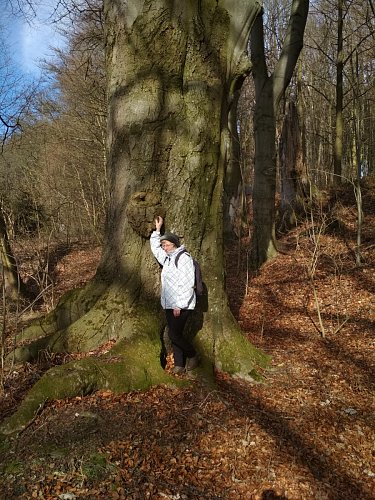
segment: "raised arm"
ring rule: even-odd
[[[161,216],[157,216],[154,221],[156,229],[151,235],[150,240],[151,250],[154,256],[158,261],[162,265],[164,265],[165,259],[167,254],[162,248],[160,244],[160,231],[164,221]]]

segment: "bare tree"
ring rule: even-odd
[[[251,258],[254,267],[258,267],[277,254],[275,235],[275,203],[276,181],[276,118],[279,104],[292,77],[303,43],[303,37],[309,6],[309,2],[305,0],[293,0],[287,30],[279,58],[272,73],[268,72],[264,39],[264,29],[262,13],[258,15],[251,33],[251,57],[253,64],[252,72],[255,84],[255,107],[254,116],[255,150],[254,184],[253,189],[253,226]]]
[[[306,73],[305,82],[309,92],[307,99],[312,103],[308,106],[307,127],[309,136],[308,143],[308,161],[315,172],[319,172],[315,179],[323,185],[333,179],[335,184],[340,184],[343,179],[352,179],[357,175],[356,156],[352,152],[356,133],[354,115],[361,116],[359,127],[361,131],[362,161],[365,171],[372,165],[374,143],[372,134],[373,110],[374,92],[373,80],[370,75],[372,71],[373,59],[375,25],[370,3],[353,0],[339,0],[333,3],[322,0],[314,4],[307,31],[304,69]],[[357,73],[352,70],[356,63],[363,69]],[[365,107],[365,114],[359,111]]]
[[[25,85],[21,77],[17,72],[13,64],[9,55],[9,49],[4,39],[5,34],[4,30],[0,25],[0,119],[0,140],[3,145],[13,133],[21,128],[21,119],[29,110],[32,97],[35,91],[35,84],[30,84]]]

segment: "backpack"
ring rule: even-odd
[[[204,287],[201,270],[199,263],[186,251],[188,250],[182,250],[184,251],[180,252],[176,255],[175,262],[176,268],[180,257],[183,253],[185,253],[191,257],[193,261],[195,273],[195,291],[197,296],[202,296],[204,293]]]

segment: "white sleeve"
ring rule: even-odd
[[[151,235],[150,240],[151,250],[154,256],[158,261],[161,265],[164,265],[167,254],[162,248],[160,244],[160,232],[154,231]]]

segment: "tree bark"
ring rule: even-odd
[[[253,201],[253,229],[251,255],[252,266],[257,268],[277,254],[275,231],[275,203],[276,181],[276,117],[279,104],[292,77],[303,43],[303,38],[309,5],[308,0],[293,0],[288,28],[279,59],[273,73],[268,75],[264,43],[262,12],[259,14],[251,33],[251,56],[253,64],[252,74],[254,78],[256,98],[254,117],[255,147],[255,155]]]
[[[6,225],[2,211],[0,209],[0,253],[1,275],[3,283],[3,289],[7,299],[14,301],[24,297],[24,284],[19,275],[16,260],[10,246]]]
[[[342,181],[342,165],[343,143],[343,132],[344,128],[343,115],[343,74],[344,66],[343,43],[343,0],[338,0],[338,4],[337,41],[336,81],[336,87],[335,122],[334,158],[334,172],[333,181],[334,185],[340,185]]]
[[[280,221],[277,228],[282,231],[287,231],[297,223],[297,216],[303,207],[303,203],[306,197],[307,180],[306,171],[303,160],[302,141],[299,116],[296,105],[292,100],[287,104],[287,108],[279,141],[279,157],[281,188],[280,199]]]
[[[175,379],[164,372],[159,359],[160,339],[166,323],[159,302],[159,267],[151,254],[149,240],[155,215],[162,214],[169,229],[179,235],[188,249],[200,262],[208,292],[195,311],[189,332],[202,359],[202,376],[212,377],[213,367],[244,378],[258,378],[257,367],[267,365],[268,359],[245,339],[229,309],[224,286],[223,231],[223,188],[226,175],[227,153],[230,149],[229,114],[234,88],[249,66],[246,56],[246,45],[252,24],[260,8],[256,1],[207,0],[199,2],[163,0],[105,2],[108,87],[108,167],[110,175],[111,200],[107,216],[106,233],[102,259],[95,278],[84,290],[71,292],[47,318],[24,332],[22,338],[31,340],[43,333],[43,337],[14,352],[15,360],[31,359],[42,348],[54,350],[87,351],[109,339],[116,338],[117,375],[129,381],[128,387],[134,389],[161,383],[175,383]],[[89,375],[80,377],[74,389],[84,392],[103,386],[116,390],[115,377],[97,377]],[[23,428],[30,417],[30,404],[22,417],[22,409],[1,428],[4,433]],[[33,412],[44,398],[42,383],[29,398]],[[108,359],[101,368],[100,373],[107,373]],[[61,379],[68,374],[62,366]],[[60,393],[68,385],[61,384]]]

